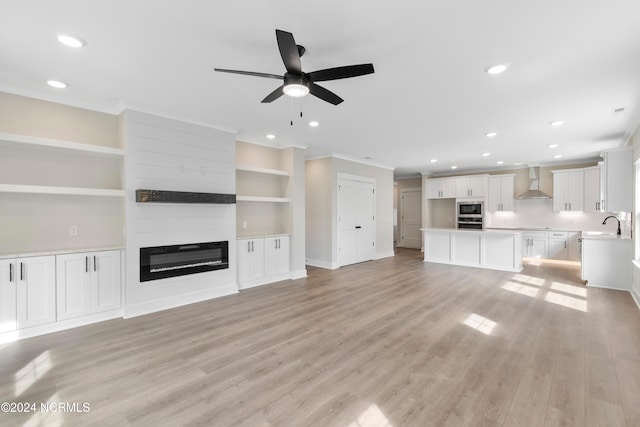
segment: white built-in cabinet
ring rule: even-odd
[[[514,180],[515,174],[506,174],[504,175],[497,175],[489,176],[488,181],[488,210],[491,212],[508,212],[513,211],[514,207],[513,197],[514,191]]]
[[[237,260],[238,284],[240,289],[244,289],[290,278],[290,260],[289,235],[279,235],[273,236],[237,239]]]
[[[456,184],[455,179],[447,178],[437,179],[429,179],[426,181],[427,187],[427,199],[454,198],[456,197]]]
[[[583,211],[584,207],[584,171],[581,169],[573,170],[560,170],[552,171],[553,175],[553,209],[555,212],[568,211]]]
[[[482,198],[486,196],[487,176],[463,176],[455,179],[455,186],[456,198],[466,198],[471,197],[478,198]]]
[[[55,256],[40,256],[0,260],[0,309],[0,333],[55,322],[56,318],[55,291],[56,287],[55,278]]]
[[[546,231],[529,231],[522,234],[522,242],[523,248],[522,252],[524,257],[537,258],[548,258],[548,250],[547,246],[548,240]]]
[[[601,166],[595,166],[595,167],[584,168],[584,212],[598,212],[602,210],[602,182],[601,177],[602,171]]]
[[[623,149],[603,152],[602,177],[603,200],[601,210],[607,212],[632,212],[633,194],[632,186],[633,182],[633,171],[632,148],[625,148]]]
[[[57,320],[63,320],[111,310],[119,309],[121,305],[121,280],[120,251],[115,250],[61,255],[56,257],[56,264]]]
[[[560,231],[550,231],[548,234],[548,258],[553,259],[560,259],[567,260],[568,258],[569,249],[568,232]]]

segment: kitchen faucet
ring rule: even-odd
[[[617,220],[617,235],[621,235],[620,221],[617,217],[612,215],[607,217],[603,220],[602,224],[605,225],[607,221],[609,218],[613,218]]]

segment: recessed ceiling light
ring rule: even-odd
[[[431,159],[430,162],[432,163],[436,163],[438,160],[434,158],[435,159]]]
[[[317,127],[319,124],[319,122],[317,121],[310,121],[309,124],[309,126],[313,127]]]
[[[522,162],[517,162],[512,164],[515,166],[523,165],[522,164]]]
[[[486,157],[490,156],[490,153],[486,152],[484,153],[482,153],[483,158],[484,157]]]
[[[68,85],[62,82],[54,80],[48,80],[47,83],[49,85],[52,87],[60,89],[66,88]]]
[[[458,166],[455,165],[451,166],[451,169],[457,169],[457,167]]]
[[[69,34],[60,34],[58,37],[58,41],[63,44],[67,46],[75,48],[79,48],[87,45],[87,42],[81,38],[77,36]]]
[[[561,154],[557,154],[553,156],[553,157],[557,159],[557,158],[561,158],[564,156]]]
[[[266,138],[271,139],[275,139],[275,135],[273,134],[268,134],[267,133]]]
[[[557,120],[555,121],[551,121],[549,124],[552,126],[562,126],[565,122],[562,120]]]
[[[503,73],[508,67],[508,64],[495,64],[497,65],[490,66],[485,69],[486,72],[491,75],[495,75]]]
[[[486,132],[485,135],[487,137],[492,138],[496,136],[497,134],[497,132]]]
[[[496,162],[499,166],[500,165],[504,164],[504,161],[498,161]]]
[[[615,109],[614,108],[614,113],[621,113],[625,111],[625,108],[624,107],[620,107]]]
[[[558,144],[548,144],[547,147],[551,149],[559,147],[558,146]]]

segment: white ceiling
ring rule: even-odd
[[[458,165],[457,173],[513,167],[513,163],[534,164],[568,163],[597,156],[603,150],[623,146],[640,121],[640,2],[636,0],[506,0],[402,1],[276,0],[268,1],[82,0],[12,0],[0,4],[0,90],[115,113],[126,107],[235,130],[239,140],[287,146],[292,144],[307,147],[308,157],[334,153],[391,167],[399,177],[424,172],[438,174],[451,173],[450,165]],[[296,101],[285,96],[268,105],[259,102],[280,84],[275,80],[213,72],[214,67],[284,74],[274,29],[288,30],[307,51],[302,60],[303,71],[372,62],[376,74],[321,84],[346,100],[336,107],[311,96]],[[88,46],[76,51],[56,42],[60,32],[76,33],[88,41]],[[511,64],[506,72],[496,77],[486,74],[485,67],[498,63]],[[48,78],[68,82],[69,87],[58,91],[45,85]],[[567,121],[561,128],[548,125],[554,119]],[[309,119],[321,122],[317,129],[307,126]],[[496,138],[485,138],[486,131],[498,131]],[[277,136],[273,143],[264,137],[270,132]]]

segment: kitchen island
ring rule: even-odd
[[[633,240],[627,236],[598,232],[582,232],[582,259],[581,278],[587,282],[587,286],[621,290],[631,291],[633,278],[632,279]]]
[[[431,262],[517,272],[522,271],[522,232],[518,230],[480,230],[437,228],[423,228],[424,240],[424,262]]]

